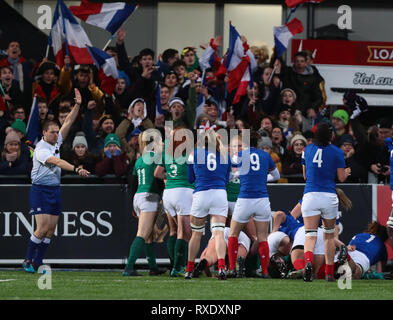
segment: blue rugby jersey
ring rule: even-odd
[[[323,192],[336,193],[335,189],[336,185],[335,180],[337,169],[346,167],[344,155],[343,151],[337,147],[331,144],[327,146],[318,146],[314,144],[310,144],[305,149],[302,156],[302,163],[306,168],[306,183],[304,191],[304,194],[310,192]]]
[[[238,167],[240,182],[240,192],[237,198],[263,198],[268,197],[267,186],[267,176],[270,170],[274,170],[276,166],[270,155],[264,151],[251,147],[251,148],[240,151],[234,165]]]
[[[221,156],[219,152],[212,153],[205,149],[201,148],[197,148],[190,156],[188,160],[188,180],[191,184],[195,181],[195,192],[213,189],[226,189],[226,186],[229,181],[229,177],[231,170],[231,163],[228,153],[225,159],[221,159]]]
[[[370,262],[370,267],[380,261],[383,261],[387,259],[387,250],[385,245],[382,241],[378,236],[366,233],[362,233],[354,236],[350,241],[349,245],[356,245],[356,250],[361,252],[365,254],[368,258]]]

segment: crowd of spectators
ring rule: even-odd
[[[185,48],[180,52],[175,49],[167,49],[156,59],[154,50],[148,48],[141,50],[136,57],[129,58],[124,42],[126,34],[121,28],[117,35],[115,46],[105,48],[106,52],[116,60],[119,76],[113,95],[106,94],[100,87],[96,67],[92,65],[77,65],[66,55],[62,69],[46,58],[35,65],[23,57],[19,41],[12,41],[6,50],[7,55],[0,58],[0,175],[30,175],[34,147],[37,142],[27,140],[27,127],[33,96],[37,97],[39,112],[39,129],[46,119],[58,120],[60,127],[73,107],[73,88],[78,88],[82,96],[81,111],[60,151],[62,158],[77,166],[82,166],[97,176],[113,175],[124,178],[131,171],[138,156],[138,134],[149,128],[157,128],[164,132],[164,121],[172,120],[175,126],[180,125],[192,129],[208,125],[217,128],[255,129],[261,136],[258,147],[270,153],[281,175],[280,183],[303,182],[301,158],[303,148],[312,142],[314,129],[319,122],[324,121],[331,123],[334,134],[334,144],[344,151],[347,164],[353,170],[346,182],[355,183],[388,183],[390,173],[388,149],[385,140],[391,140],[393,132],[391,119],[385,118],[366,128],[360,120],[369,109],[365,100],[351,91],[344,93],[342,106],[326,106],[326,97],[323,78],[313,63],[311,52],[302,51],[295,54],[293,65],[286,65],[283,60],[270,56],[266,47],[251,47],[257,64],[253,76],[253,85],[237,103],[233,103],[234,92],[226,92],[228,76],[223,63],[216,59],[212,67],[202,70],[200,60],[202,52],[207,46]],[[216,38],[211,40],[210,44],[215,50],[222,43]],[[162,114],[157,113],[158,98]]]

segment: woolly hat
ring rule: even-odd
[[[102,128],[101,127],[104,121],[108,119],[112,119],[112,116],[109,114],[104,114],[99,118],[98,127],[98,128]]]
[[[120,70],[118,71],[119,79],[124,79],[126,83],[126,88],[127,90],[130,86],[130,82],[129,78],[125,72]]]
[[[353,147],[355,143],[353,136],[352,138],[352,135],[348,134],[344,134],[340,137],[339,142],[339,146],[341,147],[344,143],[348,143],[352,144]]]
[[[291,92],[294,97],[294,99],[295,101],[297,97],[295,91],[292,89],[290,88],[286,88],[282,90],[280,94],[282,97],[283,95],[286,91],[287,91]]]
[[[184,107],[185,105],[183,101],[180,97],[172,97],[169,101],[169,108],[171,108],[174,103],[179,103]]]
[[[147,116],[147,108],[145,100],[142,98],[137,98],[133,100],[129,106],[128,111],[129,114],[131,112],[131,108],[133,108],[137,102],[142,102],[144,106],[144,117],[142,118],[146,118]]]
[[[260,140],[258,142],[258,148],[262,148],[266,146],[270,147],[271,149],[272,147],[272,142],[270,138],[265,136],[262,136]]]
[[[12,129],[19,131],[25,135],[26,135],[26,124],[20,119],[16,119],[14,123],[11,126]]]
[[[117,135],[113,133],[111,133],[107,135],[104,142],[104,147],[106,147],[110,144],[116,144],[119,148],[120,146],[120,141]]]
[[[277,110],[277,115],[281,115],[279,114],[284,111],[288,111],[288,112],[292,113],[293,109],[292,107],[286,104],[281,104]]]
[[[292,148],[294,144],[297,140],[299,140],[303,141],[305,145],[307,145],[307,141],[305,137],[301,134],[297,133],[296,134],[292,136],[290,142]]]
[[[55,74],[59,73],[59,72],[58,68],[57,68],[55,63],[51,61],[44,61],[46,62],[41,62],[41,63],[38,68],[37,73],[38,75],[42,75],[45,71],[49,70],[53,70],[55,73]]]
[[[138,136],[142,132],[139,128],[135,128],[134,130],[130,132],[126,139],[127,141],[127,142],[134,136]]]
[[[87,139],[86,141],[85,134],[82,132],[77,132],[73,141],[72,145],[72,149],[73,149],[78,145],[83,145],[87,148],[88,148]]]
[[[337,118],[343,121],[344,124],[347,125],[349,120],[349,117],[348,113],[344,110],[343,109],[339,109],[333,113],[332,118]]]
[[[6,145],[12,142],[15,142],[20,143],[20,139],[18,135],[15,131],[11,130],[7,135],[4,142],[4,145]]]

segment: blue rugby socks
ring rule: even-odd
[[[43,259],[44,257],[51,240],[50,238],[44,238],[40,244],[38,245],[35,256],[34,257],[34,263],[35,267],[38,267],[43,264]]]
[[[25,260],[29,260],[31,261],[36,250],[40,245],[42,241],[43,240],[38,238],[33,234],[32,234],[29,240],[28,245],[26,256]]]

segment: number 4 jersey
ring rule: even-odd
[[[302,156],[302,163],[306,168],[306,184],[304,194],[310,192],[323,192],[336,193],[335,186],[336,188],[335,180],[337,169],[346,167],[344,155],[343,151],[334,145],[322,146],[318,146],[314,144],[310,144],[305,149]]]

